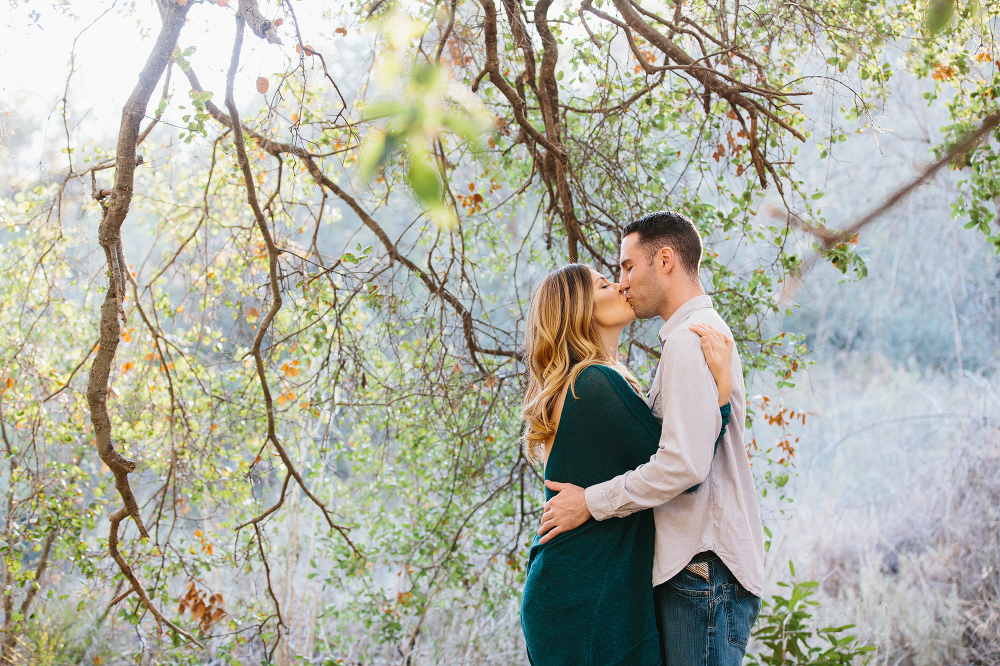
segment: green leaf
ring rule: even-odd
[[[928,7],[925,14],[925,19],[924,23],[926,28],[931,35],[935,35],[941,31],[950,21],[954,12],[954,0],[930,0]]]
[[[410,155],[410,163],[407,175],[407,179],[411,188],[416,196],[423,204],[430,206],[441,202],[443,189],[436,170],[424,152],[420,151],[413,151]]]

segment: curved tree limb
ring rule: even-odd
[[[185,21],[188,7],[166,2],[161,8],[162,28],[137,83],[123,109],[117,148],[115,181],[99,232],[99,242],[105,252],[109,273],[106,295],[101,311],[99,348],[89,374],[87,395],[98,453],[103,463],[110,468],[115,478],[116,487],[123,501],[125,516],[131,516],[143,538],[148,535],[127,477],[135,468],[135,463],[121,456],[114,448],[107,405],[108,384],[119,340],[119,316],[124,322],[123,301],[126,268],[121,260],[121,228],[132,200],[136,162],[135,151],[139,135],[139,126],[155,86],[171,61],[171,55]],[[112,540],[117,542],[118,519],[113,525]]]
[[[977,129],[969,133],[949,149],[942,157],[919,173],[916,177],[897,189],[866,215],[838,231],[803,219],[791,211],[785,211],[788,223],[797,226],[807,233],[817,238],[821,249],[805,261],[797,278],[785,282],[782,298],[787,298],[793,293],[803,274],[813,268],[824,253],[842,244],[852,242],[860,232],[892,209],[916,190],[927,183],[942,169],[955,160],[963,158],[973,151],[993,130],[1000,126],[1000,111],[996,111],[986,117]]]
[[[242,131],[233,131],[233,137],[247,195],[247,200],[268,253],[271,305],[259,325],[253,343],[251,352],[254,359],[267,414],[267,439],[271,442],[286,468],[309,498],[321,511],[329,527],[337,531],[359,558],[364,558],[348,535],[348,528],[334,522],[326,505],[310,491],[278,437],[273,402],[261,349],[263,338],[282,305],[279,258],[281,251],[275,243],[258,202],[251,169],[245,147]],[[238,68],[244,28],[243,16],[236,16],[237,29],[226,86],[226,102],[232,126],[242,127],[233,96],[234,79]]]

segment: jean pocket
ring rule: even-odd
[[[728,627],[729,641],[733,644],[745,649],[749,640],[752,627],[756,620],[761,608],[761,599],[746,590],[739,582],[734,582],[731,592],[727,597],[726,604],[726,615]]]
[[[711,591],[711,583],[699,575],[686,568],[684,568],[666,583],[678,593],[686,596],[699,597],[705,597],[709,595]]]

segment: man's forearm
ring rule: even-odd
[[[710,470],[712,459],[710,446],[693,446],[688,448],[705,449],[689,459],[678,459],[662,449],[647,463],[634,470],[603,483],[586,488],[585,497],[588,509],[596,520],[626,516],[641,510],[658,506],[669,501],[689,488],[704,481]],[[721,430],[721,416],[718,424]]]

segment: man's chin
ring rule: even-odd
[[[647,312],[644,310],[637,308],[633,305],[632,307],[634,315],[637,320],[644,320],[656,317],[659,314],[655,312]]]

